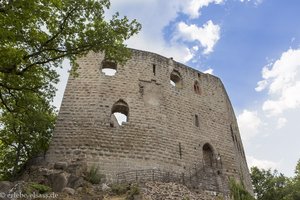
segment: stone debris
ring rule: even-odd
[[[54,165],[54,169],[59,169],[64,170],[68,167],[68,163],[66,162],[56,162]]]
[[[61,192],[67,185],[68,181],[67,174],[65,173],[59,173],[55,174],[51,174],[49,177],[49,178],[53,192]]]
[[[67,187],[66,187],[61,191],[64,192],[70,195],[74,195],[75,194],[75,190],[71,188]]]
[[[177,183],[169,182],[171,183],[153,182],[148,182],[143,189],[143,194],[144,200],[218,200],[227,199],[224,197],[220,197],[212,195],[207,192],[204,191],[200,193],[197,193],[190,190],[185,186]]]

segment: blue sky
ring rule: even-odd
[[[204,72],[213,74],[221,78],[227,90],[236,113],[249,166],[255,165],[264,168],[275,168],[289,177],[293,175],[297,160],[300,159],[300,67],[300,1],[296,0],[172,0],[111,0],[111,8],[107,13],[107,18],[116,11],[133,19],[137,19],[143,26],[142,31],[127,42],[129,47],[155,52],[168,57],[172,57],[176,60]],[[59,107],[66,81],[66,70],[61,70],[62,77],[58,92],[54,103]],[[66,61],[65,66],[69,65]]]

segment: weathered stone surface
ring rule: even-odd
[[[174,183],[148,182],[150,183],[146,183],[142,193],[143,193],[143,199],[146,200],[181,200],[185,199],[194,200],[209,200],[224,199],[228,200],[231,199],[227,196],[223,196],[222,194],[218,194],[210,192],[206,192],[202,191],[201,193],[196,193],[192,191],[191,191],[185,186],[180,184]]]
[[[0,181],[0,192],[7,193],[11,188],[13,184],[12,182],[6,181]]]
[[[77,189],[79,187],[83,186],[84,182],[84,179],[81,177],[76,176],[71,174],[68,179],[68,181],[67,186],[71,188]]]
[[[80,176],[84,175],[87,171],[87,166],[85,162],[76,162],[69,164],[66,170],[67,172],[76,176]]]
[[[197,190],[207,190],[227,193],[229,176],[243,180],[248,190],[252,192],[252,187],[239,131],[233,109],[224,87],[220,79],[212,75],[203,73],[179,63],[171,59],[153,53],[136,50],[132,50],[132,58],[124,65],[114,65],[113,69],[118,70],[114,76],[107,76],[101,71],[104,63],[104,54],[92,53],[77,60],[79,77],[70,76],[63,99],[50,148],[46,155],[46,159],[49,163],[80,161],[86,162],[90,166],[94,165],[99,166],[99,172],[106,175],[106,181],[133,181],[144,182],[148,180],[155,181],[166,181],[170,180],[182,183]],[[128,121],[118,126],[112,116],[113,112],[120,112],[128,116]],[[83,172],[75,165],[67,167],[67,171],[78,176]],[[170,85],[170,79],[174,82],[176,86]]]
[[[48,177],[49,180],[51,184],[51,189],[52,187],[53,192],[60,192],[66,187],[67,183],[67,178],[65,173],[57,173],[55,174],[50,174]]]
[[[75,190],[71,188],[67,187],[66,187],[61,191],[64,192],[70,195],[74,195],[75,194]]]
[[[35,166],[47,164],[45,162],[45,156],[44,154],[40,154],[36,156],[27,161],[26,165],[29,166],[31,166],[35,165]]]
[[[59,169],[64,170],[68,167],[68,163],[66,162],[56,162],[54,165],[54,169]]]
[[[101,187],[102,191],[109,191],[111,188],[105,183],[103,183]]]

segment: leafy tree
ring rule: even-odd
[[[299,200],[300,198],[300,160],[298,160],[298,162],[296,166],[295,173],[295,177],[291,178],[286,188],[286,193],[287,195],[282,199],[285,200]]]
[[[12,90],[28,90],[35,91],[44,89],[45,83],[40,81],[46,78],[48,82],[52,82],[57,79],[57,75],[52,67],[59,67],[64,58],[68,58],[73,66],[73,70],[77,70],[75,61],[76,57],[85,55],[90,51],[97,51],[105,52],[107,59],[111,59],[121,63],[125,61],[130,55],[129,51],[123,43],[127,39],[138,32],[142,26],[134,20],[130,22],[126,17],[120,18],[117,12],[109,22],[104,19],[104,11],[109,8],[110,4],[109,0],[28,0],[24,1],[10,0],[3,0],[0,4],[0,87]],[[5,92],[4,96],[9,94]]]
[[[10,177],[15,175],[16,173],[29,158],[46,149],[53,129],[56,114],[50,104],[55,94],[54,84],[58,82],[58,75],[55,68],[60,67],[63,59],[69,59],[72,65],[72,70],[76,73],[76,57],[84,56],[90,51],[105,52],[106,58],[123,64],[130,56],[130,52],[126,47],[123,42],[139,31],[141,26],[138,22],[129,20],[125,17],[120,18],[118,12],[109,20],[104,20],[104,10],[109,8],[110,4],[109,0],[28,0],[24,1],[14,0],[1,0],[0,5],[0,177]]]
[[[256,167],[251,168],[251,173],[252,183],[254,188],[254,192],[258,200],[299,200],[300,198],[300,159],[297,164],[294,177],[290,178],[285,177],[283,174],[279,173],[275,170],[273,172],[269,169],[270,170],[259,169]]]
[[[36,155],[47,150],[48,146],[54,126],[54,123],[56,115],[52,106],[50,106],[48,102],[34,93],[21,95],[14,99],[15,104],[9,108],[12,110],[3,110],[0,121],[1,125],[0,136],[0,179],[8,179],[14,177],[26,162],[27,160]]]
[[[254,200],[254,196],[253,198],[250,193],[245,189],[244,185],[239,183],[235,180],[234,179],[230,179],[230,188],[231,198],[234,200]]]
[[[272,173],[270,169],[268,170],[261,169],[261,170],[256,167],[252,167],[254,168],[251,168],[251,173],[252,183],[254,187],[254,192],[259,200],[270,200],[268,199],[277,200],[281,200],[285,195],[285,187],[287,184],[288,179],[282,174],[278,174],[278,173],[275,169]]]

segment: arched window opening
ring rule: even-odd
[[[121,99],[115,103],[112,108],[111,115],[111,119],[110,123],[111,127],[115,127],[122,126],[124,122],[128,122],[129,110],[128,104],[124,101]]]
[[[117,112],[113,113],[113,114],[119,125],[122,125],[123,122],[127,122],[127,116],[126,115],[119,112]]]
[[[170,80],[170,84],[175,87],[176,85],[174,81]]]
[[[197,114],[195,114],[195,119],[194,117],[195,122],[194,122],[196,127],[199,127],[199,118]]]
[[[182,87],[182,79],[178,71],[174,70],[173,71],[170,76],[170,84],[176,88],[177,88],[181,89]]]
[[[200,80],[201,76],[200,73],[198,73],[198,77]]]
[[[199,87],[199,83],[200,82],[196,81],[194,83],[194,91],[195,93],[200,95],[201,94],[200,85]]]
[[[117,64],[115,62],[107,60],[104,60],[102,63],[102,70],[101,68],[102,73],[103,73],[107,76],[114,76],[116,74],[117,70]]]
[[[203,157],[204,165],[207,166],[212,167],[213,165],[213,152],[212,148],[210,144],[206,143],[203,147]]]

